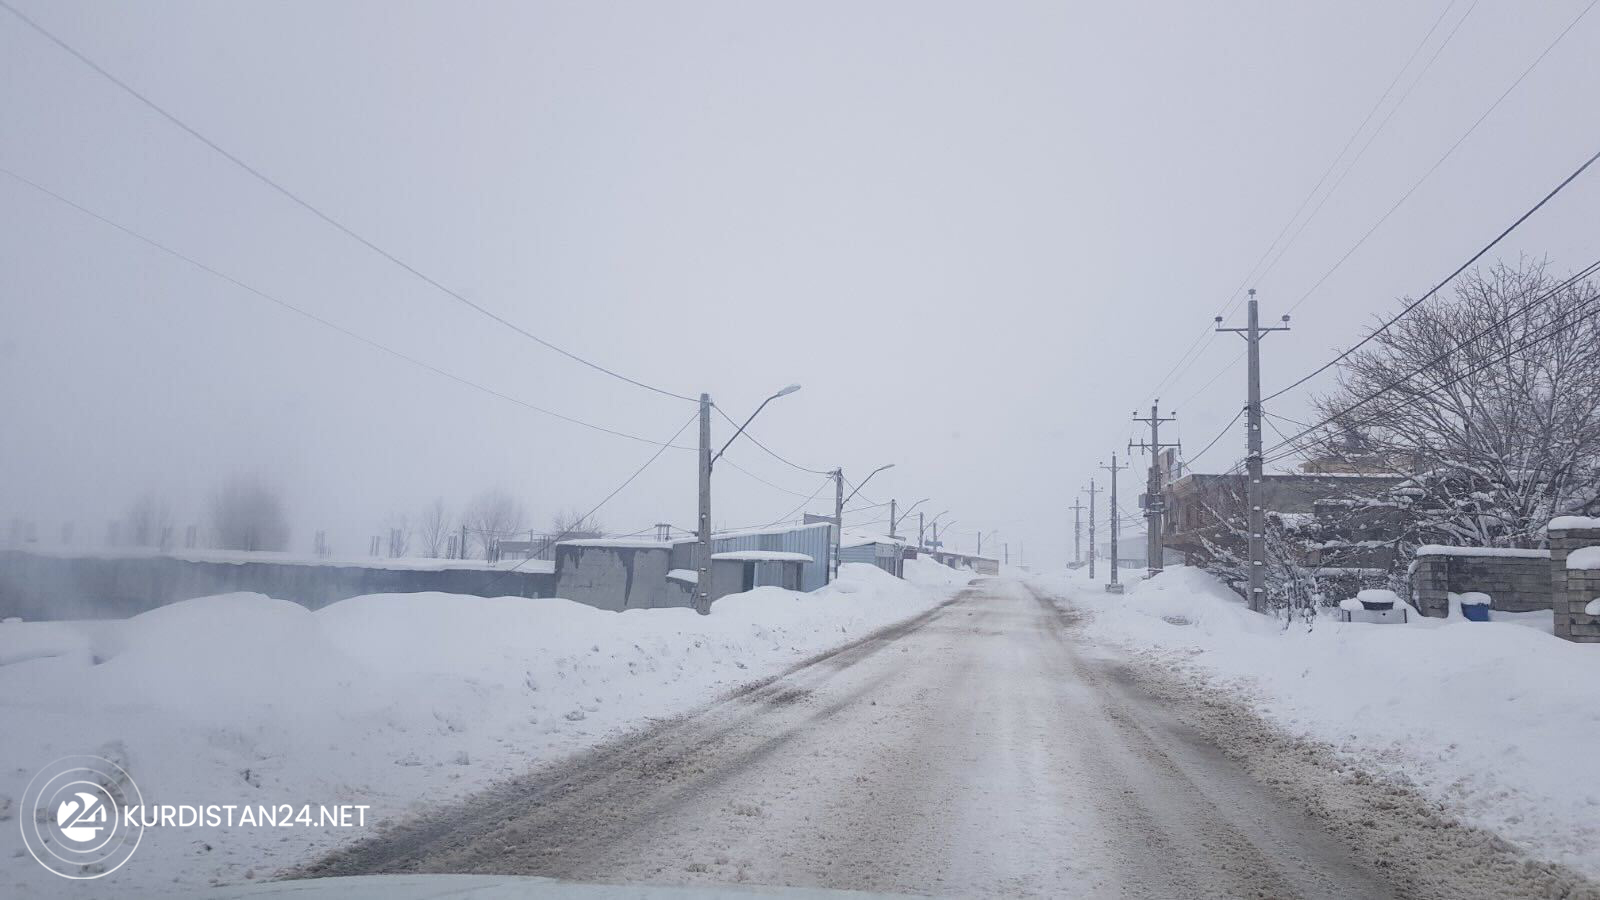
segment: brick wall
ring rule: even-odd
[[[1553,608],[1552,562],[1549,557],[1485,555],[1470,555],[1470,548],[1451,548],[1452,554],[1417,554],[1411,570],[1411,601],[1424,616],[1445,617],[1448,613],[1448,593],[1483,592],[1491,597],[1494,611],[1522,612]]]
[[[1571,551],[1583,547],[1600,545],[1600,529],[1551,529],[1549,535],[1552,557],[1552,574],[1554,633],[1558,637],[1577,642],[1600,643],[1600,617],[1584,615],[1584,609],[1588,602],[1600,596],[1600,570],[1567,570],[1566,560]]]

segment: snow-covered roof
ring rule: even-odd
[[[903,538],[892,538],[886,535],[863,531],[847,530],[841,534],[840,549],[863,546],[871,544],[883,544],[897,546],[909,546],[911,542]]]
[[[634,538],[594,538],[592,539],[578,539],[558,542],[556,546],[597,547],[616,548],[672,550],[673,542],[667,542]]]
[[[740,550],[716,553],[712,554],[712,560],[798,562],[809,563],[814,561],[812,557],[806,554],[796,552],[761,550]]]
[[[166,558],[187,562],[243,565],[264,563],[282,565],[415,571],[474,570],[502,572],[515,568],[519,572],[552,573],[554,562],[540,560],[503,559],[498,564],[479,559],[454,559],[419,557],[370,557],[348,558],[326,557],[275,551],[239,551],[194,548],[163,551],[156,548],[85,548],[56,546],[36,547],[28,546],[19,551],[33,555],[70,559],[121,559]]]
[[[1567,557],[1567,569],[1589,570],[1600,569],[1600,546],[1589,546],[1575,550]]]
[[[1561,516],[1550,521],[1548,527],[1551,530],[1592,529],[1600,529],[1600,518],[1577,516]]]
[[[1550,558],[1550,551],[1539,549],[1481,547],[1461,547],[1438,545],[1424,545],[1417,549],[1416,556],[1500,557],[1513,558]]]
[[[698,575],[697,571],[688,569],[672,569],[666,575],[667,579],[693,584],[698,583]]]

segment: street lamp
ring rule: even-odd
[[[875,469],[858,484],[848,497],[844,497],[842,488],[843,484],[842,468],[835,469],[833,474],[836,479],[836,497],[834,538],[830,581],[837,579],[842,538],[842,527],[843,507],[851,499],[878,473],[894,466],[892,463],[883,465]]]
[[[930,523],[932,526],[934,531],[936,532],[938,519],[950,510],[947,509],[933,516]],[[919,544],[923,546],[926,550],[926,541],[923,540],[924,536],[919,532]]]
[[[763,410],[765,406],[773,400],[793,393],[801,389],[800,384],[790,384],[765,399],[735,432],[718,452],[712,458],[710,465],[714,465],[715,461],[720,458],[732,443],[742,434],[757,415]]]
[[[699,490],[697,542],[698,546],[697,577],[695,607],[702,614],[708,614],[710,606],[711,526],[711,474],[714,463],[771,401],[799,390],[801,385],[790,384],[764,400],[714,456],[710,454],[710,396],[704,393],[700,394]]]
[[[891,509],[890,530],[889,535],[892,539],[897,537],[897,527],[899,522],[904,520],[915,508],[931,498],[924,498],[915,502],[909,507],[896,515],[893,511],[893,507],[891,504]]]

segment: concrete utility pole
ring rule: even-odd
[[[834,537],[831,556],[829,582],[837,579],[839,571],[839,555],[841,550],[842,530],[842,517],[844,501],[842,468],[836,468],[833,473],[836,486],[836,498],[833,537]]]
[[[925,534],[924,513],[918,512],[918,549],[926,549],[925,538]]]
[[[1074,512],[1074,564],[1075,566],[1081,562],[1081,511],[1085,508],[1081,501],[1081,495],[1075,499],[1075,505],[1071,508]]]
[[[712,546],[711,533],[711,475],[712,461],[711,438],[711,399],[706,392],[700,395],[698,472],[697,573],[695,608],[701,614],[709,614],[710,602],[709,593]]]
[[[1221,315],[1215,318],[1215,331],[1239,333],[1246,340],[1248,349],[1247,461],[1247,500],[1249,527],[1249,569],[1250,589],[1248,604],[1252,611],[1264,612],[1268,607],[1265,586],[1265,552],[1262,477],[1263,464],[1262,453],[1260,372],[1259,342],[1268,332],[1289,330],[1289,315],[1282,316],[1282,325],[1265,328],[1260,327],[1255,288],[1249,290],[1247,325],[1243,328],[1223,328]]]
[[[1095,498],[1099,490],[1096,486],[1095,481],[1092,477],[1089,486],[1085,489],[1089,496],[1088,510],[1089,514],[1089,524],[1088,528],[1090,548],[1089,561],[1089,576],[1091,580],[1095,577],[1095,561],[1097,554],[1097,548],[1095,530]]]
[[[1005,542],[1003,545],[1003,560],[1004,564],[1009,565],[1009,543]]]
[[[1111,540],[1110,545],[1110,580],[1105,589],[1110,593],[1123,593],[1123,587],[1119,581],[1119,557],[1118,542],[1120,517],[1117,496],[1117,473],[1128,468],[1127,464],[1118,466],[1116,454],[1113,454],[1111,464],[1099,466],[1111,473],[1111,481],[1108,516],[1110,523]]]
[[[1141,418],[1136,411],[1132,420],[1148,423],[1150,427],[1150,439],[1148,443],[1141,440],[1136,446],[1151,453],[1151,462],[1147,478],[1145,513],[1147,524],[1148,575],[1152,576],[1163,570],[1163,526],[1164,500],[1161,493],[1160,454],[1163,449],[1180,448],[1179,443],[1163,444],[1158,440],[1160,423],[1176,421],[1176,414],[1164,419],[1158,415],[1158,400],[1152,403],[1151,412],[1148,418]],[[1135,445],[1130,441],[1130,452]]]
[[[892,497],[890,502],[889,531],[889,536],[892,540],[897,537],[895,532],[896,526],[896,516],[897,500]]]

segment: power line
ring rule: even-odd
[[[1301,305],[1371,237],[1395,211],[1399,209],[1478,128],[1566,36],[1594,7],[1600,0],[1592,1],[1579,13],[1511,84],[1446,151],[1304,294],[1286,310],[1291,313]]]
[[[1305,196],[1269,246],[1240,284],[1230,295],[1229,303],[1222,313],[1225,318],[1230,315],[1244,295],[1241,292],[1256,276],[1261,266],[1272,254],[1278,244],[1294,225],[1308,204],[1339,165],[1355,142],[1404,76],[1455,4],[1457,0],[1450,0],[1441,11],[1423,37],[1414,48],[1403,65],[1370,109],[1355,130],[1351,132],[1345,143],[1311,189]],[[1295,235],[1284,244],[1278,255],[1279,260],[1283,254],[1299,237],[1300,231],[1296,231]],[[1361,153],[1358,153],[1347,168],[1346,173],[1359,161]],[[1322,203],[1337,190],[1338,182],[1324,196]],[[1307,224],[1316,214],[1315,210],[1306,219]],[[1382,125],[1373,131],[1373,137],[1382,129]],[[1270,265],[1262,274],[1271,269]],[[1398,109],[1398,102],[1393,109]]]
[[[457,375],[383,344],[265,292],[80,204],[7,168],[0,167],[0,172],[22,184],[143,243],[262,299],[392,356],[468,387],[536,412],[596,431],[651,445],[660,444],[656,440],[589,422],[544,408]],[[696,448],[685,445],[673,445],[673,449],[692,450]]]
[[[235,155],[100,65],[88,56],[23,13],[6,0],[0,0],[0,5],[26,25],[58,46],[134,98],[259,181],[410,274],[471,309],[520,335],[585,366],[633,385],[666,396],[697,403],[696,398],[673,392],[629,377],[571,352],[519,326],[451,289],[349,227]]]
[[[1523,307],[1432,358],[1413,370],[1346,406],[1336,414],[1327,417],[1267,450],[1272,453],[1345,416],[1375,399],[1398,388],[1409,380],[1470,343],[1532,306],[1531,302]],[[1465,371],[1446,381],[1435,383],[1434,387],[1441,390],[1454,384],[1468,376],[1505,360],[1568,326],[1567,322],[1557,320],[1501,354]],[[1586,275],[1600,270],[1600,259],[1582,272],[1543,294],[1533,302],[1539,302],[1572,285]],[[1587,312],[1577,318],[1571,325],[1600,313],[1600,292],[1569,313],[1589,308]],[[1386,410],[1371,414],[1353,425],[1366,424]],[[1302,449],[1294,447],[1289,455]]]
[[[1411,302],[1386,322],[1336,357],[1289,385],[1263,398],[1263,402],[1271,400],[1305,383],[1343,360],[1387,329],[1402,317],[1433,296],[1461,273],[1492,249],[1569,185],[1596,161],[1600,159],[1600,151],[1596,151],[1541,199],[1458,267],[1453,272],[1416,300]]]
[[[1418,73],[1416,77],[1369,135],[1350,162],[1306,218],[1301,223],[1289,240],[1258,278],[1264,278],[1273,270],[1291,246],[1305,230],[1331,197],[1350,175],[1373,142],[1423,79],[1478,4],[1478,0],[1473,0],[1472,4],[1455,24]],[[1429,37],[1454,4],[1453,0],[1429,32]],[[1415,50],[1407,63],[1407,68],[1416,54]],[[1397,74],[1396,83],[1404,72],[1404,68]],[[1426,42],[1426,38],[1418,47],[1418,51]]]
[[[747,428],[743,432],[743,436],[772,457],[795,469],[812,474],[823,475],[831,475],[831,470],[812,469],[794,462],[778,454],[755,437]],[[737,428],[740,424],[714,403],[713,408],[726,420]]]
[[[548,542],[553,546],[580,528],[581,524],[593,517],[606,504],[635,480],[658,459],[665,450],[673,444],[686,428],[699,419],[698,409],[666,442],[662,443],[651,456],[591,509],[575,520],[574,524],[553,538]],[[489,582],[482,590],[486,591],[533,559],[530,555]]]
[[[1219,442],[1239,420],[1244,415],[1245,407],[1241,407],[1235,415],[1224,427],[1206,446],[1193,456],[1188,458],[1184,462],[1184,466],[1190,466]]]
[[[802,493],[788,489],[767,480],[746,469],[735,462],[729,457],[724,454],[718,461],[726,464],[756,481],[778,491],[798,497],[805,497]]]

